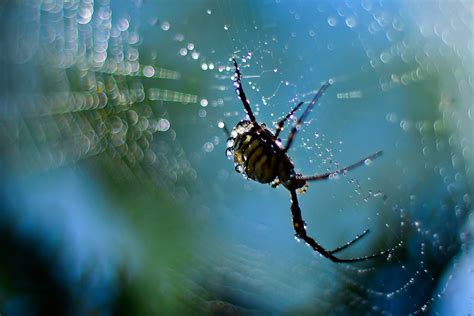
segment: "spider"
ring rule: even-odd
[[[342,259],[334,255],[349,247],[369,233],[369,229],[367,229],[350,241],[335,249],[328,250],[315,241],[312,237],[308,236],[305,223],[302,217],[297,197],[297,191],[306,191],[308,182],[328,179],[339,174],[344,174],[349,171],[363,165],[366,161],[370,161],[380,156],[382,151],[377,152],[347,167],[331,172],[309,176],[305,176],[296,172],[293,162],[287,154],[303,121],[331,83],[327,82],[321,86],[314,97],[292,128],[284,147],[278,137],[285,123],[305,102],[300,102],[281,120],[277,124],[275,134],[262,123],[258,123],[252,111],[241,84],[241,74],[240,69],[235,59],[233,59],[235,70],[234,86],[249,119],[241,120],[230,133],[222,122],[220,125],[228,135],[226,154],[231,160],[233,156],[236,171],[243,174],[247,178],[263,183],[270,183],[274,188],[281,184],[290,192],[292,220],[296,238],[303,240],[318,253],[334,262],[356,262],[390,254],[393,249],[388,249],[374,254],[361,257]]]

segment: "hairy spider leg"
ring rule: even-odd
[[[277,140],[280,133],[286,121],[287,120],[299,109],[304,102],[300,102],[287,114],[285,118],[278,122],[276,131],[274,136],[273,139],[275,141]]]
[[[233,61],[235,68],[236,79],[235,81],[237,84],[237,90],[239,97],[241,100],[243,104],[246,113],[253,124],[258,125],[258,124],[254,115],[252,111],[248,100],[246,96],[242,87],[241,78],[241,74],[240,69],[235,59],[233,59]]]
[[[318,100],[322,95],[326,89],[330,86],[330,82],[326,82],[323,86],[321,86],[311,102],[297,121],[294,126],[293,126],[287,141],[286,145],[282,151],[285,153],[289,150],[296,134],[298,129],[303,121],[309,113]]]
[[[319,244],[312,238],[308,236],[305,228],[305,224],[302,218],[301,212],[297,198],[297,194],[295,189],[290,189],[291,197],[291,209],[294,229],[298,238],[302,239],[318,253],[334,262],[342,263],[347,262],[354,262],[365,261],[369,259],[377,257],[384,256],[390,253],[394,248],[389,249],[378,253],[362,257],[343,259],[337,257],[332,254],[346,248],[367,234],[369,230],[363,231],[365,232],[354,239],[354,240],[332,251],[327,250]]]
[[[349,166],[339,169],[335,171],[317,175],[309,176],[300,176],[299,175],[298,180],[303,181],[310,181],[325,180],[334,175],[342,174],[348,171],[352,170],[356,168],[364,165],[367,160],[373,160],[379,157],[383,154],[383,151],[379,151]]]

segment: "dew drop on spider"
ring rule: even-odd
[[[239,173],[243,173],[244,169],[242,165],[241,164],[237,164],[235,167],[235,170]]]

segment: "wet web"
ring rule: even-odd
[[[472,74],[465,70],[472,62],[472,41],[461,43],[472,34],[472,7],[463,3],[427,3],[417,6],[398,7],[385,3],[363,1],[358,4],[325,4],[293,6],[285,2],[263,6],[261,16],[246,15],[246,8],[229,4],[218,7],[227,18],[222,28],[229,34],[229,49],[240,62],[247,92],[258,120],[270,124],[283,116],[300,100],[308,102],[325,80],[333,79],[335,83],[321,100],[302,128],[298,142],[291,154],[300,170],[332,171],[351,163],[362,156],[382,148],[386,153],[379,159],[369,163],[371,168],[358,171],[358,175],[339,176],[329,190],[329,208],[336,208],[340,214],[332,212],[327,223],[343,231],[344,223],[360,220],[361,209],[367,211],[358,233],[368,225],[380,235],[377,249],[393,246],[398,247],[384,263],[368,263],[364,266],[323,267],[295,259],[288,263],[296,285],[287,280],[285,286],[305,288],[306,297],[272,298],[289,304],[262,308],[274,311],[345,312],[395,314],[442,313],[448,310],[467,313],[472,309],[472,288],[464,303],[450,308],[452,291],[462,283],[456,270],[465,260],[470,267],[473,261],[469,259],[472,231]],[[310,232],[318,233],[321,226],[321,212],[315,215],[304,209],[316,204],[320,210],[327,204],[315,198],[302,209],[308,218]],[[225,122],[242,118],[242,108],[236,112],[234,106],[223,114]],[[448,16],[467,7],[467,11],[457,23]],[[292,22],[281,26],[270,12],[280,14]],[[256,279],[260,270],[250,266],[236,281],[253,272]],[[318,184],[313,184],[302,200],[315,192]],[[304,302],[303,307],[292,306],[296,302]],[[232,102],[226,97],[223,108]],[[338,244],[351,238],[347,234]],[[314,278],[305,283],[307,274]],[[280,278],[269,273],[268,278]],[[250,185],[248,190],[259,190]],[[368,251],[360,246],[358,251]]]
[[[472,292],[464,282],[458,269],[472,268],[472,178],[473,73],[472,6],[467,2],[390,3],[364,0],[357,2],[244,2],[218,1],[185,7],[172,4],[131,2],[124,6],[102,2],[45,3],[21,9],[12,5],[4,10],[18,11],[18,22],[17,34],[4,34],[2,57],[9,83],[3,81],[0,124],[3,159],[22,175],[69,166],[97,163],[116,179],[136,179],[155,186],[180,202],[189,221],[198,225],[204,238],[195,251],[188,249],[186,262],[169,268],[167,295],[175,295],[184,308],[221,313],[342,313],[346,312],[392,314],[444,313],[452,301],[457,286],[468,300],[450,311],[473,312]],[[303,174],[323,173],[341,168],[381,149],[385,155],[347,174],[334,177],[323,183],[312,183],[300,201],[309,234],[328,247],[339,246],[369,227],[372,232],[343,254],[347,257],[365,255],[396,246],[395,251],[386,259],[376,259],[358,264],[333,264],[292,239],[288,192],[242,179],[225,158],[226,135],[218,126],[222,121],[230,128],[244,117],[243,107],[233,91],[231,58],[237,58],[243,74],[243,85],[258,121],[271,126],[301,100],[308,103],[323,83],[332,78],[333,83],[304,123],[289,154]],[[289,133],[286,127],[282,139]]]

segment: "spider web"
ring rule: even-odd
[[[91,179],[106,179],[135,188],[117,199],[125,210],[112,215],[124,217],[140,240],[143,264],[132,280],[145,298],[137,299],[135,309],[149,312],[181,312],[265,314],[283,313],[328,314],[467,314],[473,312],[472,268],[473,108],[473,6],[463,1],[392,2],[380,1],[297,2],[277,1],[144,2],[44,2],[36,4],[2,6],[5,21],[2,59],[8,79],[3,78],[1,136],[3,158],[11,169],[9,177],[26,177],[65,168],[103,171]],[[342,245],[369,227],[371,233],[339,255],[345,258],[367,255],[396,246],[389,258],[348,265],[334,264],[293,239],[289,194],[285,191],[242,179],[225,158],[226,135],[217,125],[222,121],[230,128],[245,116],[243,108],[232,89],[233,57],[240,63],[245,90],[258,121],[271,126],[300,101],[310,101],[320,86],[331,78],[333,82],[301,128],[289,153],[302,174],[323,173],[341,168],[381,149],[385,154],[362,167],[326,181],[311,183],[308,192],[298,197],[309,235],[329,249]],[[282,140],[288,135],[288,125],[282,133]],[[157,299],[147,299],[151,292]]]
[[[222,287],[222,278],[229,279],[219,308],[272,312],[409,314],[426,313],[472,313],[472,291],[468,285],[473,276],[460,267],[473,267],[470,252],[472,225],[472,74],[466,70],[472,68],[472,5],[460,2],[426,2],[418,4],[363,1],[359,3],[295,3],[278,2],[249,7],[245,4],[221,3],[206,10],[210,17],[202,25],[217,34],[230,55],[238,57],[246,91],[259,121],[269,124],[284,116],[299,100],[309,101],[323,82],[333,78],[334,84],[323,97],[305,124],[291,153],[298,168],[305,173],[332,171],[380,149],[384,150],[384,155],[369,166],[324,183],[313,183],[300,201],[309,232],[328,248],[342,244],[369,226],[373,233],[346,252],[348,257],[367,254],[393,246],[398,247],[388,259],[341,267],[315,257],[304,247],[296,248],[282,237],[292,234],[287,215],[281,213],[286,196],[254,183],[244,183],[241,193],[233,176],[222,170],[235,200],[220,192],[225,198],[235,230],[235,246],[225,244],[214,264],[220,267],[217,274],[209,277],[212,291]],[[215,118],[231,124],[242,117],[242,107],[233,95],[223,94],[222,113]],[[211,63],[218,69],[215,79],[228,79],[230,60],[210,57],[221,49],[210,43],[212,48],[201,65],[203,70]],[[464,297],[459,305],[453,304],[457,295]],[[454,22],[452,16],[462,17]]]

